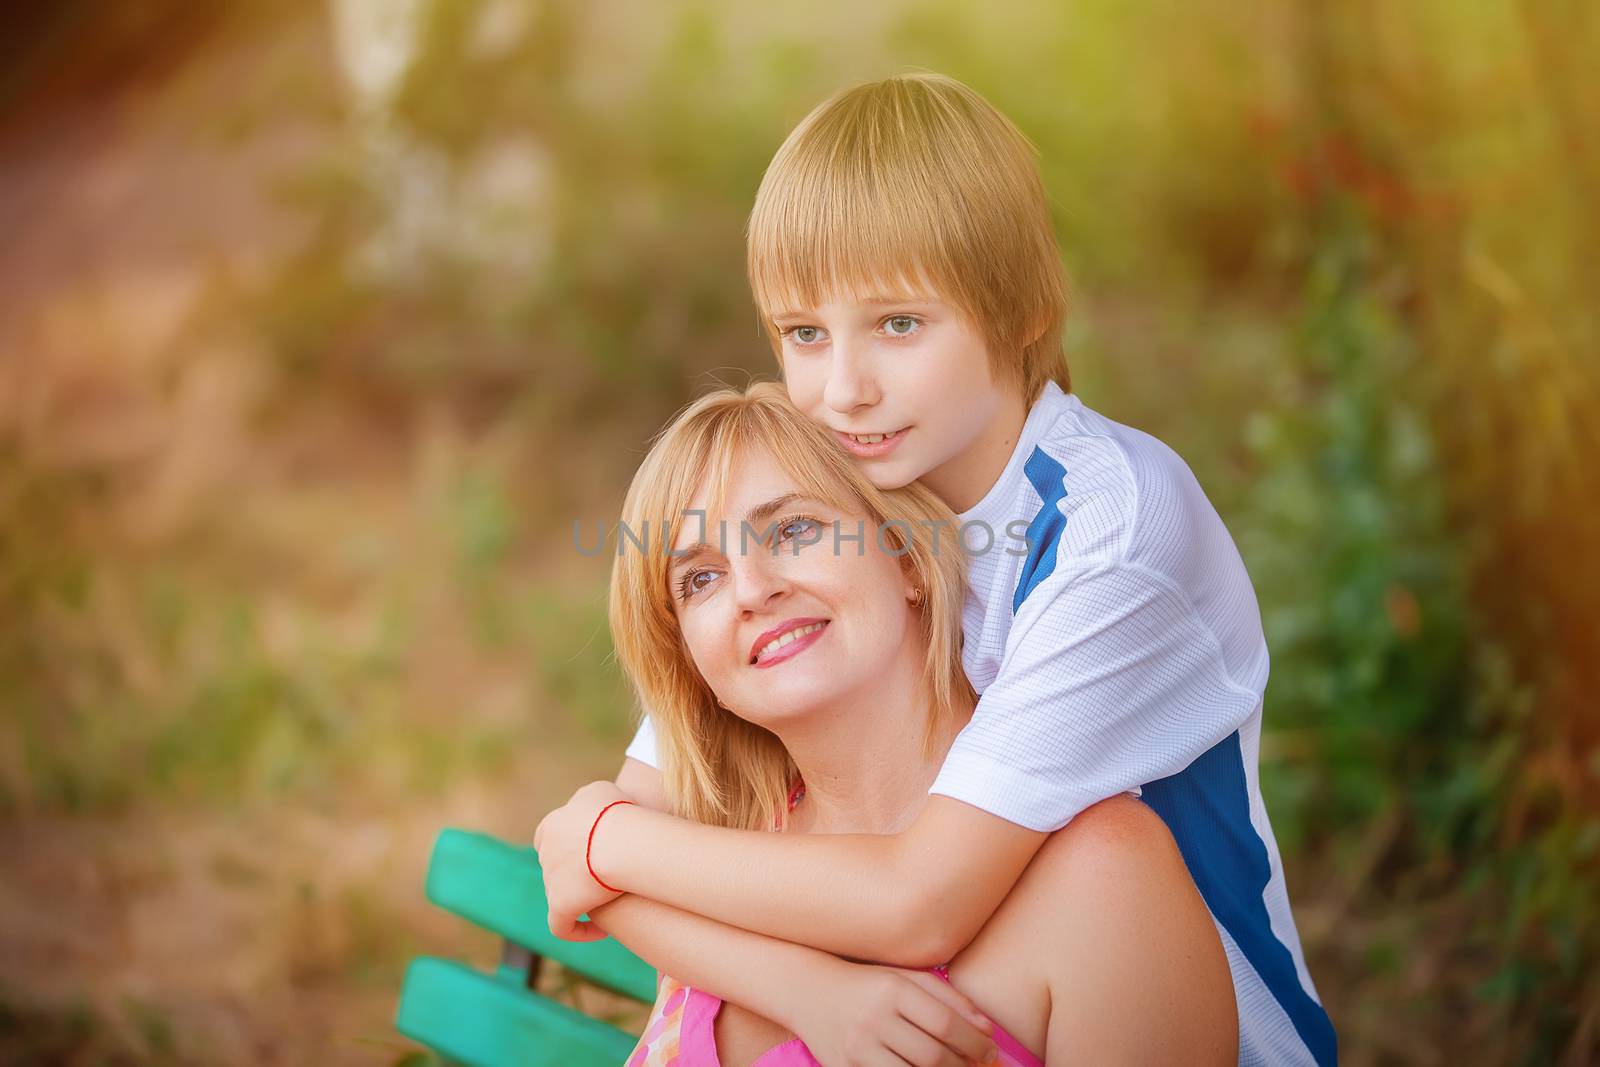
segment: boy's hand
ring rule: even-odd
[[[932,973],[879,966],[844,963],[823,981],[798,985],[794,1029],[820,1063],[833,1067],[901,1063],[924,1067],[956,1067],[993,1062],[998,1053],[991,1037],[993,1026],[966,997]]]
[[[579,916],[621,895],[603,888],[590,873],[586,856],[590,832],[602,810],[614,801],[630,799],[613,782],[597,781],[578,789],[566,804],[548,814],[535,831],[534,842],[542,869],[549,910],[549,928],[556,937],[572,941],[595,941],[607,935],[593,924],[579,922]],[[618,813],[614,811],[605,816],[608,821]]]

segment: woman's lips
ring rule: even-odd
[[[793,657],[808,648],[824,635],[830,620],[812,619],[808,620],[797,620],[775,631],[769,631],[770,637],[766,633],[758,641],[758,646],[751,664],[758,668],[770,667]],[[773,639],[789,632],[809,628],[811,630],[766,654],[760,651]]]
[[[859,458],[880,458],[887,455],[898,447],[908,431],[908,426],[884,435],[866,434],[852,434],[841,431],[835,431],[836,437],[844,448],[853,455]],[[882,440],[871,443],[861,442],[858,437],[882,436]]]

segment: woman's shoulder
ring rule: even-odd
[[[1047,839],[1034,860],[1035,875],[1055,881],[1127,887],[1125,883],[1189,885],[1190,878],[1171,833],[1159,815],[1140,800],[1123,793],[1090,806]]]
[[[1093,954],[1100,951],[1159,959],[1166,939],[1215,937],[1210,917],[1172,835],[1159,815],[1138,799],[1123,794],[1092,805],[1047,839],[994,919],[1054,940],[1065,951]]]
[[[1139,800],[1125,794],[1099,802],[1077,815],[1069,824],[1048,837],[1002,905],[969,949],[969,953],[986,940],[1010,942],[1015,936],[1077,938],[1120,916],[1135,920],[1146,911],[1192,895],[1196,903],[1199,897],[1171,834],[1159,816]]]
[[[962,977],[961,989],[981,1002],[985,987],[1004,992],[1010,1019],[1000,1020],[1025,1040],[1042,1041],[1054,1012],[1075,1017],[1077,1026],[1088,1027],[1148,974],[1160,972],[1166,981],[1204,990],[1200,1012],[1216,1026],[1204,1025],[1192,1032],[1224,1031],[1232,1024],[1232,988],[1226,958],[1210,918],[1169,830],[1159,816],[1139,800],[1123,794],[1090,807],[1048,838],[993,918],[951,965]]]

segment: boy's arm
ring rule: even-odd
[[[611,808],[589,844],[589,832],[602,808],[625,796],[610,782],[587,785],[541,823],[536,839],[544,868],[554,933],[569,935],[561,920],[614,898],[594,882],[587,863],[610,885],[738,926],[843,955],[907,967],[924,967],[946,962],[973,937],[999,905],[1047,835],[1018,826],[958,801],[934,795],[911,827],[895,835],[799,835],[712,828],[632,804]]]
[[[944,1057],[985,1063],[992,1052],[992,1024],[952,985],[925,977],[847,963],[824,951],[740,929],[639,896],[624,895],[590,913],[594,923],[661,971],[774,1021],[800,1036],[824,1063],[871,1060],[879,1048],[913,1063],[936,1042],[945,1046]],[[617,788],[642,806],[661,813],[670,807],[659,770],[639,757],[653,756],[654,734],[643,725],[616,779]]]
[[[616,787],[637,803],[658,812],[667,812],[670,807],[660,772],[654,767],[635,758],[627,757],[615,780]]]
[[[818,857],[779,849],[770,858],[744,848],[787,835],[753,834],[729,840],[721,831],[669,817],[653,832],[648,825],[620,837],[613,821],[630,813],[615,810],[607,814],[603,850],[591,856],[598,868],[615,856],[636,858],[632,873],[683,868],[664,862],[673,849],[694,849],[679,855],[694,855],[711,864],[797,864],[802,872],[819,859],[821,869],[857,888],[853,894],[865,922],[859,930],[841,929],[837,940],[787,937],[826,950],[913,968],[947,962],[983,926],[1033,855],[1043,838],[967,806],[934,797],[935,818],[919,830],[928,840],[954,843],[963,855],[975,848],[988,869],[1016,873],[945,887],[947,872],[927,868],[941,863],[940,849],[919,846],[917,825],[907,830],[907,838],[865,835],[807,837],[830,851]],[[615,782],[616,789],[642,807],[665,816],[670,808],[659,771],[640,757],[653,753],[654,735],[647,720],[641,726]],[[811,917],[787,911],[800,933],[836,929],[841,916],[823,911]],[[681,884],[676,901],[695,899],[697,912],[717,915],[721,901],[697,891],[698,881]],[[929,888],[925,910],[894,889],[902,877]],[[674,904],[670,880],[650,880],[650,897]],[[686,828],[712,831],[705,840],[678,839],[675,833]],[[595,813],[620,795],[597,788]],[[784,918],[762,916],[749,929],[767,929],[766,921],[784,922]],[[901,859],[898,848],[910,849],[898,875],[890,865]],[[742,891],[739,886],[722,883],[722,890],[732,899]],[[871,906],[873,889],[882,891],[875,906]],[[784,929],[769,929],[775,937],[786,938]],[[963,838],[976,843],[962,848]],[[586,887],[598,888],[591,878]]]
[[[959,1063],[985,1063],[993,1052],[992,1025],[958,990],[936,978],[849,963],[827,953],[731,927],[651,900],[628,895],[596,909],[592,920],[661,972],[774,1021],[802,1038],[821,1063],[928,1062],[953,1067]]]
[[[913,966],[944,962],[973,937],[1014,883],[1045,836],[1097,801],[1177,773],[1240,726],[1259,704],[1259,694],[1234,682],[1225,667],[1219,642],[1182,591],[1164,576],[1139,565],[1103,559],[1060,569],[1031,590],[1017,609],[999,672],[945,761],[929,802],[911,827],[897,835],[779,835],[713,829],[626,805],[610,811],[594,835],[593,868],[608,884],[739,926],[851,956]],[[620,793],[608,782],[585,787],[540,826],[549,838],[542,850],[554,932],[565,937],[581,912],[610,898],[590,876],[584,853],[596,814]]]

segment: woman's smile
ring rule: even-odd
[[[768,667],[792,658],[813,645],[820,638],[831,620],[817,618],[792,618],[761,634],[751,648],[750,664],[759,668]]]

